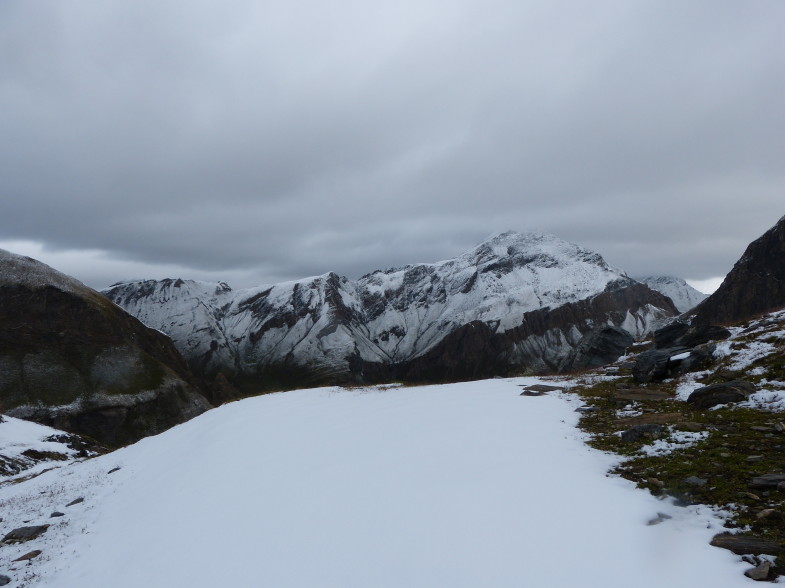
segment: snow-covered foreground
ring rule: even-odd
[[[0,571],[18,580],[35,572],[31,585],[89,588],[212,586],[328,587],[592,587],[724,587],[751,585],[737,556],[707,544],[721,526],[705,509],[676,507],[605,473],[615,458],[585,447],[575,427],[575,403],[562,396],[520,397],[518,384],[536,380],[514,379],[415,388],[317,389],[268,395],[225,405],[171,430],[114,453],[46,473],[28,482],[0,488],[4,530],[29,519],[31,525],[57,521],[42,537],[26,544],[0,547]],[[45,551],[31,566],[8,563],[10,559],[35,548]],[[656,525],[646,525],[660,513],[674,517]],[[57,508],[67,513],[59,519],[46,518]],[[85,497],[84,503],[64,508],[75,497]]]

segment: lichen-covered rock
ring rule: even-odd
[[[716,341],[728,339],[731,334],[729,330],[721,326],[708,324],[697,324],[693,326],[681,321],[674,321],[656,331],[653,335],[655,343],[655,347],[659,349],[681,347],[690,348],[705,344],[711,341]]]
[[[115,446],[131,443],[145,436],[158,433],[205,411],[209,406],[189,368],[167,336],[143,325],[97,292],[35,260],[0,250],[0,404],[8,415],[31,420],[91,437],[106,445]]]
[[[692,392],[686,401],[698,408],[704,409],[728,403],[743,401],[749,395],[756,391],[755,385],[749,382],[738,380],[716,384],[699,388]]]

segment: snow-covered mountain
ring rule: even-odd
[[[635,279],[670,298],[680,313],[686,312],[699,304],[708,297],[708,294],[699,291],[691,286],[684,280],[680,278],[672,276],[646,276]]]
[[[506,232],[498,234],[457,258],[432,264],[416,264],[369,274],[355,281],[330,273],[313,278],[236,291],[223,284],[175,280],[129,282],[113,286],[103,294],[148,325],[169,334],[196,371],[211,376],[221,372],[243,388],[276,387],[345,380],[376,381],[394,378],[425,379],[472,377],[513,370],[554,371],[585,334],[594,329],[610,325],[620,326],[639,337],[676,312],[670,301],[609,266],[600,255],[547,234]]]

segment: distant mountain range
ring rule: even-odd
[[[703,298],[680,278],[651,277],[638,281],[611,267],[598,254],[547,234],[506,232],[494,236],[456,259],[373,272],[355,281],[330,273],[318,277],[237,291],[224,284],[174,279],[123,283],[99,293],[33,259],[0,250],[0,411],[88,436],[114,447],[169,428],[229,399],[265,391],[324,384],[448,381],[508,375],[563,372],[603,365],[621,356],[634,339],[643,337]],[[720,288],[679,318],[694,324],[726,324],[785,307],[785,218],[749,247]]]
[[[639,338],[678,312],[669,298],[609,266],[600,255],[547,234],[506,232],[495,236],[454,259],[431,264],[416,264],[369,274],[354,282],[331,272],[319,277],[237,291],[222,283],[197,282],[178,279],[122,283],[105,290],[104,295],[149,326],[169,334],[196,373],[213,379],[219,373],[248,393],[267,389],[338,382],[377,382],[391,379],[422,380],[460,379],[518,372],[540,373],[579,368],[586,362],[574,356],[583,337],[596,330],[616,326]],[[685,300],[674,280],[667,287]]]
[[[708,297],[708,295],[699,291],[688,284],[684,279],[672,276],[645,276],[636,279],[670,298],[680,313],[684,313],[695,307]]]

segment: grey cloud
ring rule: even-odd
[[[780,218],[785,180],[785,35],[781,34],[785,5],[778,1],[620,1],[406,1],[388,4],[353,1],[233,2],[37,2],[10,0],[0,4],[0,233],[0,239],[32,239],[53,250],[99,250],[134,267],[175,267],[205,274],[221,271],[262,281],[337,271],[354,277],[380,267],[452,257],[496,230],[540,228],[593,248],[632,274],[665,272],[698,279],[725,273],[746,245]]]

